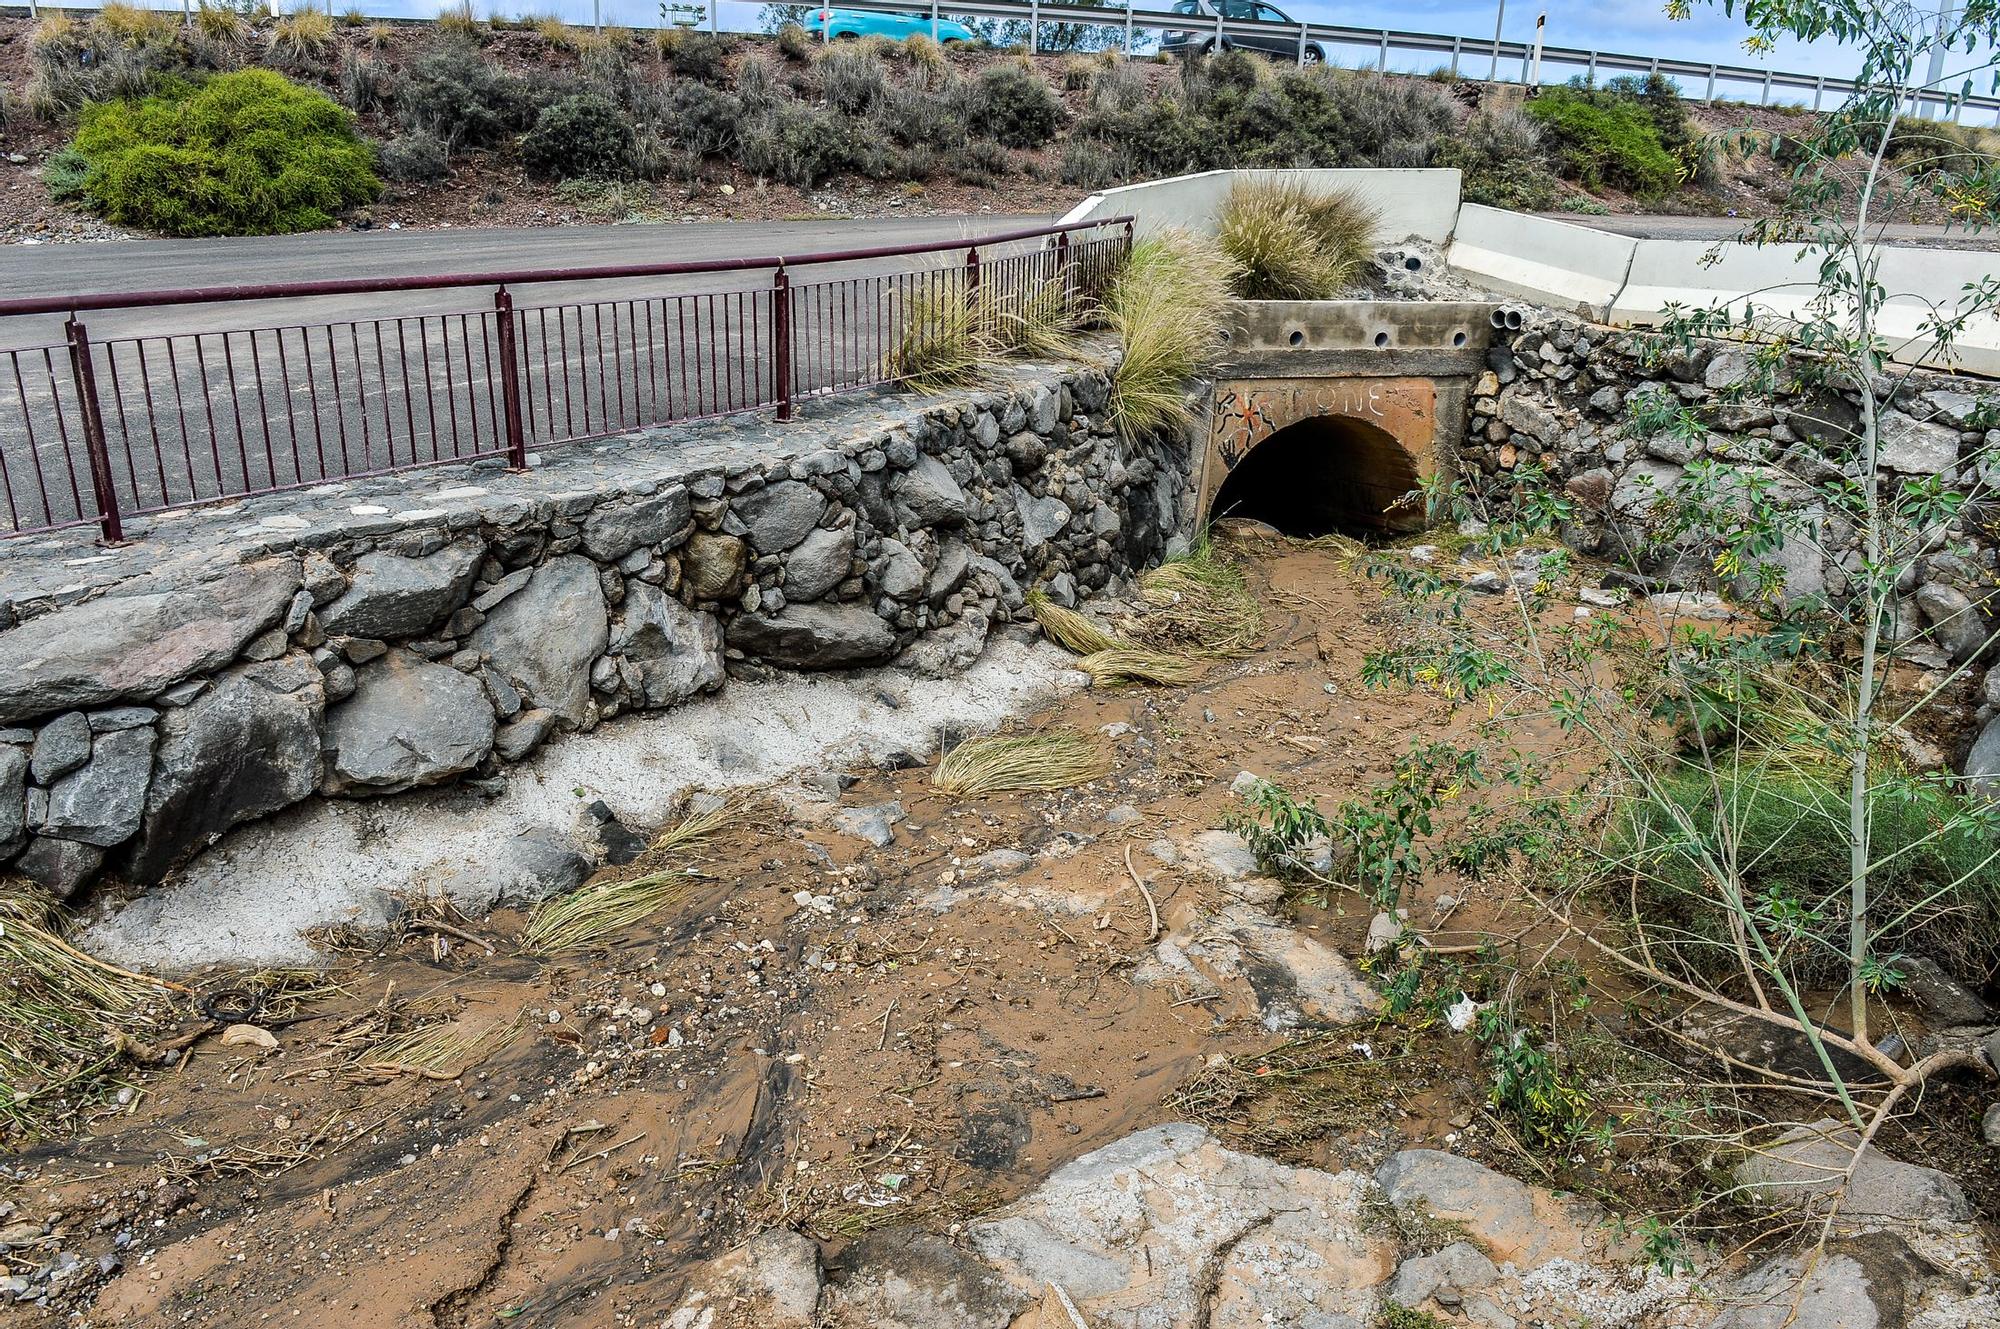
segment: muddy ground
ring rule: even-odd
[[[1487,1079],[1476,1044],[1421,1015],[1370,1018],[1317,1038],[1341,1063],[1318,1096],[1258,1101],[1242,1087],[1287,1070],[1302,1032],[1268,1029],[1255,980],[1210,994],[1171,982],[1137,982],[1154,930],[1187,927],[1249,889],[1197,841],[1239,804],[1230,782],[1247,769],[1330,803],[1379,783],[1412,740],[1456,734],[1478,718],[1439,699],[1363,687],[1361,659],[1400,631],[1386,592],[1335,549],[1261,545],[1250,576],[1269,613],[1265,645],[1184,688],[1077,692],[1023,725],[1070,725],[1116,752],[1112,775],[1066,792],[946,799],[921,765],[854,771],[841,807],[902,806],[893,843],[876,848],[775,794],[747,806],[722,834],[670,860],[689,872],[682,901],[592,949],[550,958],[521,953],[518,914],[474,922],[418,912],[389,939],[328,938],[348,948],[318,980],[213,973],[198,980],[209,1014],[269,1029],[274,1050],[205,1035],[89,1112],[75,1138],[41,1142],[0,1170],[0,1229],[25,1218],[53,1231],[4,1257],[15,1267],[69,1250],[86,1262],[54,1306],[0,1309],[0,1324],[452,1326],[656,1324],[673,1308],[693,1264],[770,1225],[812,1234],[836,1263],[845,1244],[878,1226],[912,1223],[939,1231],[1022,1193],[1061,1163],[1145,1125],[1201,1115],[1231,1140],[1303,1162],[1367,1161],[1413,1145],[1448,1146],[1545,1185],[1552,1177],[1485,1107]],[[1460,901],[1434,943],[1532,931],[1504,888],[1437,875],[1410,901],[1413,920],[1433,921],[1440,894]],[[391,1028],[445,1018],[465,1049],[445,1073],[367,1062],[359,1051]],[[1352,958],[1364,955],[1367,905],[1283,906],[1297,929]],[[1624,1152],[1587,1164],[1603,1188],[1637,1199],[1669,1185]],[[184,1002],[161,1040],[208,1023]],[[1991,1219],[1996,1188],[1976,1187]]]

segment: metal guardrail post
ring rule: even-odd
[[[1715,92],[1718,73],[1718,66],[1712,63],[1709,67],[1707,78],[1707,86],[1704,100],[1706,104],[1712,105],[1715,100]]]
[[[81,413],[86,455],[101,526],[106,543],[122,543],[123,534],[92,360],[92,349],[84,325],[72,315],[65,324],[65,334]]]
[[[773,318],[772,366],[776,403],[776,420],[789,423],[794,417],[792,355],[792,296],[788,272],[781,264],[774,273],[772,298]]]
[[[1383,30],[1378,50],[1378,72],[1386,74],[1387,70],[1387,62],[1389,50],[1388,30]]]
[[[1771,71],[1766,69],[1760,95],[1760,106],[1768,106],[1770,98],[1772,83],[1772,76]]]
[[[1123,50],[1126,56],[1130,56],[1132,51],[1134,35],[1134,5],[1133,0],[1126,0],[1125,13]]]
[[[1463,41],[1462,37],[1454,36],[1452,48],[1451,74],[1456,79],[1459,75]]]
[[[1030,7],[1028,48],[1030,56],[1038,54],[1039,25],[1040,19],[1040,0],[1030,0]]]
[[[930,11],[930,35],[934,42],[938,40],[940,17],[938,0],[932,0]]]
[[[1815,84],[1815,93],[1813,107],[1815,113],[1820,111],[1826,83],[1824,75],[1817,77]]]
[[[1298,67],[1304,68],[1307,44],[1308,24],[1301,22],[1297,47],[1296,63]]]
[[[503,285],[496,289],[494,300],[497,348],[500,359],[500,382],[504,416],[503,420],[509,469],[526,471],[525,423],[523,419],[516,315],[510,292]]]
[[[1589,52],[1586,80],[1589,85],[1595,86],[1597,77],[1598,52],[1594,49]]]

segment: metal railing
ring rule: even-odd
[[[1466,60],[1488,62],[1485,77],[1499,78],[1502,64],[1519,66],[1518,82],[1529,82],[1536,49],[1532,43],[1411,31],[1300,22],[1291,26],[1224,19],[1218,14],[1194,15],[1137,7],[1131,1],[1102,7],[1024,0],[840,0],[839,8],[903,14],[928,11],[932,20],[959,18],[1014,20],[1028,23],[1032,48],[1041,23],[1064,23],[1123,30],[1125,50],[1132,49],[1135,30],[1197,32],[1221,45],[1226,39],[1268,42],[1279,36],[1295,40],[1297,62],[1304,64],[1310,46],[1356,48],[1373,52],[1373,66],[1387,72],[1392,54],[1445,57],[1454,76]],[[1684,93],[1699,85],[1704,101],[1714,102],[1719,85],[1734,84],[1755,88],[1759,105],[1769,105],[1775,90],[1812,93],[1812,110],[1820,110],[1827,94],[1850,96],[1856,87],[1852,79],[1760,67],[1627,54],[1583,48],[1543,46],[1539,55],[1543,73],[1555,66],[1595,79],[1601,74],[1663,74],[1680,84]],[[1921,110],[1960,119],[1967,108],[1992,113],[2000,124],[2000,96],[1946,97],[1942,92],[1922,98]]]
[[[95,523],[112,542],[135,515],[437,465],[497,459],[524,469],[529,451],[659,425],[761,410],[790,421],[800,401],[899,381],[917,372],[927,343],[1044,314],[1055,301],[1072,316],[1106,283],[1132,242],[1131,217],[1030,228],[952,242],[767,257],[399,278],[335,280],[0,301],[0,318],[64,314],[63,339],[0,352],[0,494],[9,524],[0,537]],[[467,308],[381,312],[208,331],[146,332],[92,339],[84,313],[437,291],[484,294]],[[579,282],[611,285],[577,300],[517,301],[517,288]]]

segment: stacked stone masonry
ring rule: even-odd
[[[1643,551],[1629,579],[1639,592],[1713,592],[1741,601],[1756,601],[1762,584],[1775,582],[1782,607],[1849,604],[1863,559],[1855,529],[1823,502],[1823,486],[1861,472],[1854,440],[1861,417],[1861,395],[1814,382],[1796,360],[1767,373],[1743,345],[1710,341],[1675,347],[1659,337],[1552,316],[1493,348],[1473,396],[1460,470],[1495,503],[1507,503],[1509,473],[1527,462],[1542,466],[1574,499],[1578,518],[1564,538],[1575,549],[1627,566]],[[1882,485],[1939,479],[1969,500],[1947,528],[1919,533],[1924,554],[1903,574],[1886,637],[1907,662],[1933,669],[2000,659],[1989,642],[2000,619],[2000,557],[1992,531],[2000,490],[2000,390],[1985,380],[1900,371],[1877,382]],[[1748,567],[1720,584],[1714,572],[1715,543],[1692,534],[1665,545],[1644,539],[1648,518],[1704,459],[1736,469],[1734,484],[1768,493],[1789,514],[1788,527],[1805,533],[1763,556],[1774,568]],[[1978,693],[1963,717],[1964,770],[1978,779],[2000,779],[2000,669],[1970,675]],[[1646,437],[1633,423],[1646,396],[1693,412],[1703,431],[1663,430]],[[1664,412],[1640,410],[1637,419],[1661,418]]]
[[[1110,381],[1102,368],[1009,370],[1002,387],[947,400],[882,395],[788,426],[721,421],[615,443],[578,489],[557,489],[563,466],[458,489],[449,507],[325,523],[265,517],[261,527],[293,533],[244,543],[227,558],[163,564],[126,577],[0,600],[0,871],[17,872],[66,897],[101,873],[150,884],[232,828],[313,796],[372,797],[494,772],[561,732],[588,730],[626,710],[666,708],[722,686],[733,668],[836,669],[890,662],[942,677],[977,658],[991,624],[1021,611],[1027,588],[1070,600],[1156,562],[1187,516],[1189,459],[1183,443],[1119,438],[1105,415]],[[749,435],[729,448],[685,446],[704,432]]]

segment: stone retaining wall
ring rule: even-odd
[[[1545,466],[1576,501],[1580,521],[1564,536],[1571,547],[1629,565],[1629,550],[1644,548],[1647,517],[1702,458],[1742,468],[1742,484],[1760,484],[1811,539],[1792,539],[1765,556],[1777,577],[1779,604],[1796,607],[1820,596],[1835,607],[1848,603],[1863,560],[1854,528],[1825,505],[1821,486],[1860,473],[1851,439],[1860,419],[1860,395],[1813,384],[1789,366],[1768,376],[1741,345],[1710,341],[1677,351],[1656,337],[1553,316],[1491,349],[1488,371],[1476,384],[1460,468],[1495,500],[1505,502],[1507,472],[1528,461]],[[1878,390],[1883,486],[1937,477],[1972,499],[1948,528],[1928,533],[1929,551],[1903,579],[1888,637],[1906,660],[1933,669],[2000,654],[1984,645],[2000,620],[2000,557],[1992,534],[1994,483],[2000,471],[2000,390],[1983,380],[1917,373],[1899,387],[1886,380]],[[1713,571],[1714,543],[1692,537],[1646,552],[1633,590],[1706,592],[1749,601],[1759,592],[1758,566],[1720,582]],[[1647,437],[1632,427],[1633,402],[1644,393],[1693,410],[1705,428],[1698,440],[1667,431]],[[1964,715],[1966,733],[1992,719],[2000,694],[1999,674]],[[1992,762],[2000,772],[2000,733],[1994,734]]]
[[[816,419],[787,425],[721,420],[564,452],[524,477],[493,470],[424,497],[433,504],[395,512],[361,485],[310,494],[303,517],[281,495],[233,510],[234,547],[170,557],[171,531],[80,583],[10,575],[0,624],[0,864],[66,896],[101,872],[149,884],[230,829],[315,795],[373,797],[486,773],[528,754],[553,733],[589,729],[628,709],[661,709],[723,685],[732,669],[834,669],[891,661],[941,676],[977,658],[991,623],[1018,611],[1035,584],[1065,602],[1158,560],[1188,513],[1189,457],[1184,443],[1119,439],[1107,421],[1107,371],[1070,365],[1004,370],[1004,386],[939,401],[884,394],[821,406]],[[59,574],[101,561],[62,559]]]

